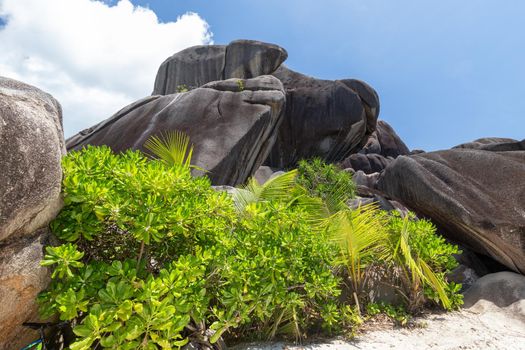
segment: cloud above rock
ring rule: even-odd
[[[64,112],[64,129],[67,137],[106,118],[127,104],[151,93],[157,69],[161,62],[174,53],[189,46],[212,43],[212,35],[205,20],[195,13],[186,13],[171,22],[160,22],[156,14],[150,9],[133,5],[129,0],[121,0],[112,5],[107,2],[84,0],[0,0],[0,75],[20,80],[38,87],[50,93],[61,102]]]

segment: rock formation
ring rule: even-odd
[[[233,78],[246,79],[273,73],[287,58],[287,52],[282,48],[276,45],[250,40],[236,40],[227,45],[205,45],[190,47],[175,54],[164,61],[159,68],[156,78],[152,95],[166,95],[180,92],[180,90],[197,88],[209,82]]]
[[[61,157],[65,152],[62,127],[62,116],[60,104],[51,96],[36,88],[14,80],[0,77],[0,162],[2,171],[0,171],[0,306],[0,349],[18,349],[24,342],[36,336],[35,332],[23,328],[21,324],[26,321],[38,321],[36,295],[47,286],[49,279],[47,270],[38,264],[43,257],[43,246],[49,235],[47,226],[61,208],[62,204],[60,195],[62,174],[61,167]]]
[[[500,308],[505,308],[510,307],[515,309],[517,315],[525,322],[525,276],[511,272],[503,272],[488,274],[477,280],[465,294],[464,303],[464,308],[471,308],[481,300],[489,302]]]
[[[395,158],[400,155],[407,155],[411,152],[406,145],[388,123],[382,120],[378,120],[376,126],[375,130],[369,137],[365,145],[359,153],[368,154],[378,154],[387,157]]]
[[[209,171],[208,175],[215,185],[236,185],[242,183],[255,172],[266,158],[276,137],[276,130],[281,122],[285,96],[282,85],[279,80],[271,76],[260,76],[252,79],[234,79],[212,82],[188,92],[163,96],[151,96],[126,107],[107,120],[68,139],[67,144],[68,149],[79,149],[88,144],[97,145],[107,145],[117,152],[129,149],[143,149],[143,144],[150,136],[159,134],[168,130],[179,130],[187,134],[195,148],[193,154],[193,164]]]
[[[234,185],[242,183],[262,165],[273,171],[294,168],[300,159],[319,157],[329,162],[334,162],[354,173],[361,201],[376,201],[386,208],[406,211],[407,206],[419,215],[429,217],[454,239],[477,252],[490,256],[510,268],[523,273],[525,268],[524,248],[525,234],[523,190],[524,165],[525,141],[496,138],[486,138],[458,146],[452,150],[437,152],[411,151],[386,121],[377,121],[380,107],[378,96],[374,89],[362,81],[353,79],[331,80],[316,79],[291,70],[282,64],[287,58],[286,50],[276,45],[246,40],[239,40],[226,45],[195,46],[174,54],[160,66],[152,95],[126,107],[107,120],[72,137],[67,143],[68,149],[78,149],[89,144],[97,145],[106,144],[115,150],[140,149],[149,136],[173,129],[187,133],[195,146],[194,163],[208,170],[214,185]],[[261,170],[258,175],[261,181],[267,179],[270,172]]]
[[[286,92],[286,108],[283,122],[280,127],[278,137],[266,164],[272,167],[281,169],[294,167],[300,159],[320,157],[330,162],[340,161],[356,150],[366,136],[374,132],[379,110],[379,99],[376,92],[364,82],[350,79],[330,81],[312,78],[281,66],[273,75],[283,82]]]
[[[448,232],[449,237],[480,253],[487,255],[516,272],[525,273],[525,151],[519,150],[525,142],[492,143],[490,148],[495,150],[468,148],[462,148],[398,157],[382,174],[378,182],[378,188],[389,196],[402,202],[418,213],[431,218],[433,222]]]
[[[117,152],[128,148],[140,149],[148,135],[172,128],[177,128],[189,134],[196,147],[196,164],[212,171],[211,178],[216,185],[241,183],[259,167],[260,160],[272,168],[283,169],[295,166],[298,160],[305,158],[321,157],[329,161],[340,161],[359,148],[375,129],[379,108],[379,99],[376,92],[363,81],[347,79],[333,81],[316,79],[292,71],[281,65],[287,57],[286,50],[276,45],[248,40],[237,40],[225,46],[215,45],[191,47],[175,54],[162,63],[158,71],[152,96],[138,101],[123,109],[109,119],[72,137],[67,143],[68,149],[77,149],[88,144],[98,145],[107,144]],[[266,124],[263,139],[252,136],[242,139],[246,148],[237,143],[247,130],[245,120],[252,120],[253,107],[248,104],[261,104],[246,98],[246,91],[255,91],[260,96],[283,88],[274,86],[278,78],[284,86],[286,96],[278,101],[264,97],[262,103],[271,106],[273,122]],[[218,104],[207,97],[202,100],[203,89],[215,89],[215,95],[238,96],[234,99],[220,102],[221,110],[209,106]],[[240,129],[224,122],[215,125],[220,118],[213,117],[225,113],[236,120],[237,125],[244,124]],[[274,79],[252,80],[267,74],[273,74]],[[231,158],[230,163],[222,161],[227,152]],[[224,149],[236,146],[232,153]],[[175,95],[187,91],[189,95]],[[255,146],[248,151],[248,144]],[[246,169],[236,169],[237,165]],[[200,128],[207,130],[203,133]]]
[[[383,155],[374,153],[363,154],[361,153],[352,154],[339,164],[343,169],[351,168],[357,171],[361,171],[367,174],[379,173],[385,169],[394,159],[393,157],[384,157]]]
[[[469,149],[476,149],[490,151],[525,151],[525,140],[520,141],[512,139],[506,138],[482,138],[471,142],[458,145],[452,148],[455,149],[460,149],[464,148]]]

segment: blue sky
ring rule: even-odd
[[[64,110],[64,130],[67,137],[106,118],[127,104],[151,93],[156,70],[165,58],[186,47],[211,41],[222,45],[239,38],[260,40],[281,45],[290,53],[286,64],[293,69],[312,76],[325,79],[356,78],[366,81],[378,91],[381,102],[381,118],[389,122],[411,149],[441,150],[482,137],[496,136],[524,139],[525,132],[525,0],[444,0],[436,1],[382,0],[132,0],[45,0],[0,0],[0,74],[30,83],[49,92],[59,100]]]
[[[487,136],[525,138],[525,1],[447,0],[434,1],[376,0],[357,1],[349,0],[328,0],[324,1],[294,0],[235,1],[173,0],[146,1],[132,0],[134,4],[147,5],[163,20],[170,20],[187,11],[197,12],[210,26],[215,43],[225,43],[238,38],[254,39],[276,43],[287,49],[289,57],[286,63],[292,68],[306,74],[321,78],[333,79],[350,77],[365,80],[378,91],[381,101],[381,118],[391,123],[410,147],[429,150],[447,148],[460,143]]]

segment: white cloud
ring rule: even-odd
[[[0,0],[0,16],[7,19],[7,23],[0,30],[0,75],[20,80],[36,86],[53,95],[63,105],[65,133],[67,137],[106,118],[129,103],[151,93],[157,69],[162,61],[172,54],[189,46],[211,43],[211,34],[207,23],[195,13],[184,14],[173,22],[161,23],[152,10],[135,6],[128,0],[121,0],[113,6],[101,1],[82,0]]]

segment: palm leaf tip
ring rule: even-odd
[[[158,135],[153,135],[148,138],[144,144],[144,148],[151,152],[155,156],[170,166],[180,165],[189,167],[193,152],[193,145],[190,145],[190,141],[189,136],[182,132],[177,130],[163,132]]]
[[[290,198],[290,197],[295,185],[295,179],[297,175],[296,169],[276,176],[270,179],[262,185],[254,178],[250,178],[247,184],[238,188],[234,195],[234,200],[236,207],[239,212],[243,212],[248,204],[270,201],[284,201]]]

